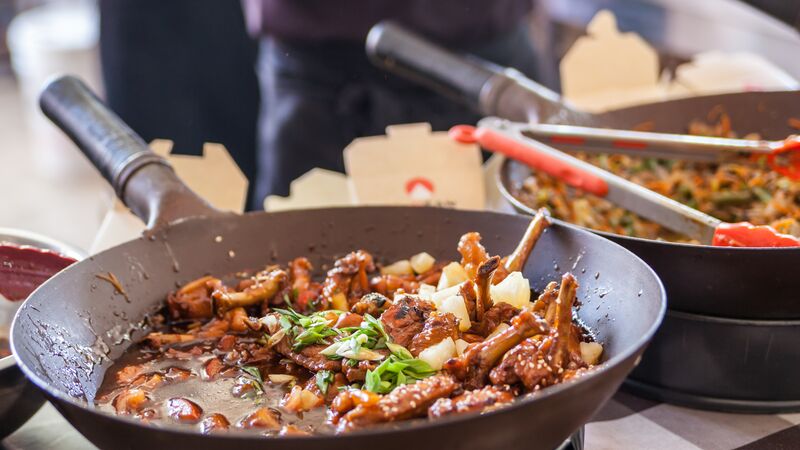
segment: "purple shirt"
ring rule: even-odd
[[[269,35],[280,39],[313,41],[330,40],[363,41],[370,28],[376,23],[385,19],[392,19],[432,39],[446,43],[469,43],[492,38],[510,30],[518,24],[532,8],[532,0],[242,0],[249,31],[254,35]]]

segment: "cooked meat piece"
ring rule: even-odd
[[[463,340],[469,344],[478,343],[485,341],[485,337],[473,333],[467,332],[466,333],[462,333],[461,338]]]
[[[313,310],[316,306],[316,299],[321,295],[321,285],[311,280],[313,267],[307,258],[303,257],[298,257],[289,263],[289,282],[287,289],[291,292],[287,293],[292,296],[293,302],[295,309],[302,312]],[[279,304],[283,304],[283,298],[274,298],[272,303]],[[261,311],[265,313],[268,311]]]
[[[577,281],[572,274],[568,273],[563,275],[558,297],[556,301],[556,318],[549,338],[554,340],[552,355],[552,359],[559,368],[572,369],[569,363],[583,364],[580,352],[580,333],[572,322],[573,306],[576,300],[578,285]]]
[[[522,271],[533,249],[544,231],[550,224],[549,213],[545,208],[539,210],[530,223],[518,245],[512,253],[503,259],[503,263],[501,267],[494,276],[493,282],[496,284],[500,282],[510,273],[516,271]]]
[[[433,312],[425,322],[422,331],[413,337],[411,344],[408,348],[412,355],[416,356],[425,349],[442,341],[448,337],[452,337],[454,340],[458,339],[458,321],[454,315],[450,313],[439,313]]]
[[[424,416],[431,405],[438,399],[451,395],[458,387],[458,383],[451,377],[447,375],[436,375],[419,381],[415,383],[401,386],[381,398],[375,403],[360,404],[345,414],[339,421],[337,431],[341,432],[364,427],[372,424],[402,420]]]
[[[430,314],[435,308],[434,304],[414,296],[404,295],[398,299],[382,314],[380,318],[385,330],[396,344],[403,346],[407,348],[410,344],[415,335],[419,334],[424,327],[425,322]]]
[[[231,325],[230,322],[232,315],[228,313],[221,319],[216,317],[211,320],[198,329],[193,329],[187,333],[171,333],[153,332],[147,335],[144,339],[149,347],[158,348],[179,344],[185,344],[196,340],[207,339],[215,339],[223,337],[228,331]]]
[[[470,279],[474,279],[477,273],[478,267],[490,257],[480,242],[481,238],[480,234],[476,232],[470,232],[463,235],[460,239],[458,245],[458,250],[462,257],[461,264],[469,276]]]
[[[355,327],[359,327],[363,320],[363,316],[355,313],[346,312],[339,315],[334,327],[339,329],[344,328]]]
[[[510,327],[493,337],[469,347],[461,357],[448,360],[443,368],[464,382],[465,389],[478,389],[485,385],[490,371],[506,352],[528,337],[547,332],[548,326],[544,321],[530,311],[524,310],[513,319]]]
[[[118,384],[122,385],[126,385],[131,383],[135,379],[141,375],[145,369],[144,365],[140,364],[132,364],[125,367],[119,370],[116,374],[116,379]]]
[[[178,367],[170,367],[165,371],[165,376],[168,380],[172,382],[179,381],[184,381],[193,376],[194,375],[191,370]]]
[[[225,335],[219,340],[217,344],[217,348],[221,351],[227,352],[233,349],[233,348],[236,343],[236,336],[232,335]]]
[[[488,259],[478,266],[474,279],[477,288],[476,309],[476,317],[478,321],[483,321],[484,312],[492,306],[492,300],[490,294],[490,288],[494,274],[500,265],[500,259],[497,255]]]
[[[354,304],[364,295],[370,292],[368,273],[376,271],[372,256],[368,253],[362,250],[358,250],[350,253],[344,257],[337,260],[332,269],[328,271],[327,276],[323,284],[322,296],[326,301],[328,306],[335,304],[334,299],[337,295],[344,297],[350,305]]]
[[[248,429],[252,428],[269,429],[276,429],[280,428],[280,417],[278,413],[271,409],[266,407],[262,407],[242,419],[237,423],[237,427]]]
[[[197,333],[197,337],[201,339],[215,339],[223,337],[230,329],[230,324],[231,314],[225,314],[222,319],[216,317],[202,326]]]
[[[230,427],[230,423],[227,418],[223,415],[218,413],[213,414],[209,415],[202,420],[200,424],[200,429],[203,434],[209,434],[214,432],[225,431]]]
[[[395,293],[401,290],[405,292],[415,292],[419,287],[419,282],[414,275],[406,275],[402,276],[389,274],[381,274],[373,277],[370,281],[370,288],[380,294],[387,296],[394,296]]]
[[[501,323],[505,323],[509,324],[513,317],[520,313],[519,309],[505,302],[501,302],[491,306],[484,314],[483,320],[474,323],[469,331],[472,333],[485,337],[492,333]]]
[[[360,361],[354,366],[343,362],[342,366],[345,376],[350,383],[357,382],[362,382],[365,380],[367,372],[370,370],[374,370],[382,361]],[[385,349],[376,349],[375,352],[388,356],[390,352]]]
[[[362,316],[368,314],[374,317],[378,317],[391,305],[391,301],[385,296],[376,292],[375,292],[364,295],[359,301],[352,305],[351,312]]]
[[[197,423],[200,419],[203,412],[201,407],[194,402],[185,398],[172,398],[167,401],[167,406],[168,416],[183,423]]]
[[[495,408],[501,405],[512,402],[515,397],[514,393],[507,387],[487,386],[478,390],[467,391],[453,398],[441,398],[432,405],[428,412],[428,416],[432,418],[436,418],[454,414],[459,414],[474,411],[483,411]]]
[[[298,351],[292,350],[288,337],[279,341],[274,347],[277,352],[289,358],[299,365],[314,372],[322,370],[328,370],[341,373],[342,367],[341,361],[332,360],[319,353],[328,346],[321,343],[305,347]]]
[[[131,387],[136,387],[151,391],[162,384],[166,382],[165,378],[161,373],[157,372],[152,372],[150,373],[142,374],[130,383]]]
[[[118,414],[130,414],[140,411],[149,400],[149,398],[144,390],[136,388],[126,389],[119,394],[113,399],[112,404]]]
[[[265,346],[256,342],[242,343],[225,355],[224,360],[227,363],[233,365],[245,365],[261,364],[275,360],[278,356],[273,348]]]
[[[226,367],[221,360],[217,357],[213,357],[207,361],[203,365],[203,378],[208,380],[213,379]]]
[[[240,333],[248,331],[250,329],[248,325],[249,319],[247,313],[243,307],[236,307],[226,312],[226,316],[228,316],[230,325],[230,330],[233,332]]]
[[[277,294],[288,281],[288,275],[286,271],[276,266],[271,266],[253,276],[252,279],[255,282],[239,292],[232,291],[221,286],[217,286],[212,295],[215,301],[218,312],[223,312],[236,307],[245,307],[255,305],[269,300]]]
[[[513,385],[519,383],[523,384],[528,390],[532,390],[539,382],[550,374],[550,367],[543,362],[539,348],[540,342],[530,338],[525,340],[507,352],[505,356],[500,363],[490,372],[490,379],[493,384],[500,385]]]
[[[167,304],[170,315],[173,319],[207,319],[213,317],[213,304],[209,282],[215,280],[212,276],[207,276],[192,281],[183,286],[176,292],[169,295],[167,299]]]
[[[527,339],[508,352],[501,363],[491,371],[490,378],[493,384],[512,384],[521,383],[529,391],[554,384],[574,375],[576,371],[587,367],[580,355],[579,337],[581,333],[572,322],[572,306],[577,288],[577,283],[571,274],[565,274],[562,278],[561,288],[555,302],[557,311],[555,322],[548,335],[541,339]]]
[[[534,311],[543,316],[548,324],[553,325],[555,321],[556,307],[556,300],[559,294],[558,285],[556,282],[550,282],[542,293],[533,304],[533,311]]]
[[[152,332],[146,336],[144,340],[150,347],[157,348],[168,346],[170,345],[186,343],[197,340],[198,336],[191,334],[167,334],[160,332]]]
[[[347,389],[340,392],[333,400],[330,405],[328,415],[330,423],[336,425],[344,415],[358,406],[363,405],[367,406],[377,404],[382,396],[365,390],[351,389]]]
[[[289,278],[292,289],[296,291],[298,295],[309,288],[311,283],[311,274],[313,267],[309,260],[304,257],[297,257],[289,263]]]
[[[464,300],[471,322],[477,321],[477,298],[475,285],[472,280],[468,280],[464,282],[459,290],[459,294]]]

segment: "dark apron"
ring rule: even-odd
[[[363,44],[347,43],[291,43],[267,37],[261,43],[258,67],[262,96],[262,104],[259,123],[259,147],[257,181],[253,209],[260,208],[264,197],[271,194],[288,195],[290,182],[314,167],[344,172],[342,150],[356,137],[384,134],[387,125],[428,121],[434,130],[445,130],[458,123],[474,123],[479,117],[461,106],[426,89],[387,74],[373,67],[367,59]],[[513,66],[530,76],[535,76],[534,50],[525,29],[521,27],[493,41],[462,49],[502,65]]]

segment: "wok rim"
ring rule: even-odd
[[[592,239],[600,239],[622,251],[641,265],[657,284],[659,306],[654,319],[645,332],[633,343],[619,353],[579,378],[541,390],[535,395],[515,399],[511,405],[484,413],[472,412],[431,420],[419,419],[383,424],[348,432],[343,435],[325,434],[274,436],[253,435],[243,432],[223,433],[211,435],[210,439],[221,439],[234,441],[256,439],[268,442],[275,440],[299,440],[324,442],[336,437],[378,437],[396,432],[402,432],[439,427],[478,419],[482,417],[510,413],[524,408],[540,399],[553,396],[561,392],[594,380],[645,350],[663,321],[667,312],[667,294],[661,279],[651,267],[638,256],[623,246],[603,236],[599,236],[587,230],[560,220],[553,219],[553,224]],[[52,386],[31,370],[23,360],[19,359],[17,365],[29,380],[52,401],[67,404],[91,415],[98,415],[107,419],[146,430],[154,430],[200,437],[204,435],[186,426],[178,425],[156,426],[131,418],[101,411],[88,402],[71,396]],[[190,217],[172,223],[159,230],[170,230],[188,223],[203,221],[239,220],[243,218],[264,215],[279,215],[310,211],[322,212],[352,209],[393,210],[419,210],[420,207],[408,206],[345,206],[272,212],[260,211],[249,212],[242,215],[228,215],[220,217]],[[69,276],[69,270],[76,270],[83,262],[108,253],[115,252],[142,239],[138,237],[110,248],[66,268],[38,287],[25,301],[15,315],[11,326],[10,341],[12,352],[16,355],[16,336],[20,327],[19,323],[29,301],[37,296],[38,291],[57,279]],[[501,217],[526,217],[522,214],[480,210],[458,210],[436,207],[423,207],[430,210],[453,211],[460,213],[490,215]],[[634,361],[631,370],[638,364],[639,357]]]
[[[570,225],[603,237],[612,241],[616,239],[628,240],[648,245],[659,245],[667,247],[683,248],[695,250],[700,249],[709,250],[713,252],[724,251],[731,251],[743,253],[768,250],[774,252],[797,253],[800,257],[800,247],[740,247],[716,246],[701,244],[686,243],[674,242],[630,236],[621,235],[605,231],[596,230],[591,228],[566,222]],[[528,215],[536,215],[536,210],[525,204],[511,193],[506,185],[507,173],[506,168],[511,164],[516,162],[509,159],[502,155],[497,155],[502,159],[494,176],[495,184],[503,199],[510,203],[516,212]]]

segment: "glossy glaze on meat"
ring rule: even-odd
[[[224,280],[209,275],[192,281],[167,296],[163,313],[156,320],[155,329],[110,368],[95,400],[100,409],[152,423],[189,427],[201,433],[220,433],[238,430],[270,436],[316,433],[340,433],[381,424],[467,413],[484,413],[511,403],[517,397],[581,375],[597,362],[602,348],[588,340],[589,333],[573,318],[578,283],[570,273],[549,285],[539,298],[529,298],[530,285],[519,273],[548,220],[541,214],[535,218],[515,252],[503,258],[489,256],[476,233],[468,233],[460,240],[461,263],[436,262],[429,255],[382,266],[365,250],[357,250],[337,260],[323,279],[313,278],[313,266],[303,257]]]

